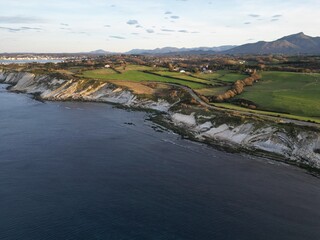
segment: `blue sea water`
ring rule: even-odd
[[[298,168],[269,160],[237,154],[226,153],[207,146],[182,139],[177,135],[168,131],[154,131],[155,125],[149,121],[147,113],[118,109],[106,104],[89,103],[47,102],[43,103],[33,100],[28,95],[9,93],[2,84],[0,91],[0,240],[85,239],[129,240],[156,239],[176,240],[253,239],[291,239],[320,239],[320,180]]]

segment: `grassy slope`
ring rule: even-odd
[[[212,80],[218,80],[223,82],[232,83],[233,83],[238,80],[241,80],[247,77],[248,76],[244,74],[234,73],[230,73],[229,71],[225,70],[219,70],[219,71],[211,73],[206,74],[202,73],[196,74],[194,76],[205,79]]]
[[[206,84],[210,84],[212,83],[208,80],[206,80],[194,77],[184,73],[175,72],[163,71],[156,71],[158,72],[153,72],[162,76],[167,76],[182,79],[184,80],[197,82]]]
[[[320,118],[320,74],[306,74],[300,73],[278,72],[264,72],[262,75],[262,79],[259,83],[245,89],[244,93],[237,97],[252,101],[257,104],[259,109],[274,112],[279,112],[308,117]]]
[[[273,112],[269,111],[255,110],[250,109],[239,106],[234,105],[229,103],[214,103],[213,106],[229,109],[246,112],[259,114],[268,116],[279,117],[285,118],[298,120],[303,121],[312,121],[318,123],[320,123],[320,118],[314,117],[308,117],[297,115],[288,114]]]
[[[107,80],[117,80],[134,81],[138,82],[147,81],[164,82],[169,83],[174,83],[187,86],[194,89],[202,88],[206,87],[206,85],[199,83],[188,81],[177,79],[167,78],[163,76],[159,76],[143,72],[140,70],[127,70],[122,73],[123,74],[105,72],[104,69],[97,69],[99,70],[86,71],[82,73],[81,77],[94,79]],[[135,69],[131,67],[130,69]]]
[[[198,89],[194,90],[199,94],[205,96],[213,96],[221,94],[225,92],[229,89],[231,88],[229,86],[226,86],[222,87],[206,88]]]
[[[205,95],[213,95],[209,93],[216,93],[221,91],[220,86],[217,81],[231,83],[239,79],[243,79],[246,75],[237,74],[226,71],[219,71],[215,73],[209,74],[201,74],[191,75],[183,73],[175,72],[170,72],[163,68],[157,68],[155,69],[151,67],[139,65],[133,65],[129,64],[124,68],[120,66],[116,70],[122,72],[121,74],[116,73],[111,69],[99,69],[88,71],[82,72],[82,77],[87,78],[91,78],[103,80],[115,80],[138,81],[153,81],[170,83],[174,83],[187,86],[193,89],[204,89]],[[215,84],[219,85],[217,89],[213,89],[212,86],[217,85]],[[150,73],[144,72],[142,71],[150,71]],[[152,72],[153,74],[149,74]]]

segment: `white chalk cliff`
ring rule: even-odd
[[[224,144],[238,149],[240,148],[252,151],[263,151],[277,154],[289,160],[296,162],[305,164],[320,169],[320,129],[308,128],[297,126],[288,128],[274,123],[267,123],[263,124],[250,120],[240,123],[229,122],[227,116],[224,123],[217,123],[214,118],[209,118],[203,123],[203,117],[195,114],[187,115],[180,113],[170,111],[171,104],[164,100],[160,99],[156,102],[148,99],[141,99],[136,96],[130,91],[106,82],[91,80],[69,80],[59,79],[44,75],[35,75],[31,73],[23,72],[7,72],[0,69],[0,82],[13,85],[11,90],[34,94],[38,94],[42,99],[47,100],[65,101],[66,100],[77,100],[116,103],[132,107],[138,107],[146,109],[152,109],[166,112],[174,125],[186,129],[194,135],[198,140],[211,140],[219,144]]]

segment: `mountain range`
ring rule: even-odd
[[[126,54],[162,54],[177,53],[196,52],[220,52],[228,50],[233,48],[237,46],[228,45],[224,45],[226,46],[212,47],[207,47],[187,48],[179,48],[171,47],[157,48],[153,50],[139,49],[134,49],[130,51],[126,52]]]
[[[264,41],[260,41],[256,43],[245,44],[228,50],[223,53],[231,54],[285,54],[289,55],[306,54],[320,54],[320,37],[313,37],[305,35],[302,31],[299,33],[283,37],[277,40],[269,42]]]
[[[210,54],[284,54],[288,55],[307,54],[320,54],[320,37],[313,37],[306,35],[302,32],[298,33],[287,36],[281,38],[274,41],[269,42],[265,41],[260,41],[255,43],[251,43],[238,46],[228,45],[217,47],[209,47],[187,48],[179,48],[171,47],[157,48],[152,50],[142,49],[134,49],[122,54],[145,55],[172,55],[176,54],[183,55]],[[116,54],[114,53],[105,51],[100,49],[95,51],[89,52],[89,54]]]

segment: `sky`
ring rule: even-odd
[[[0,0],[0,52],[80,52],[101,49],[114,52],[124,52],[133,49],[152,49],[160,47],[209,47],[225,45],[238,45],[263,40],[270,41],[288,35],[301,32],[311,36],[320,36],[320,0],[219,0],[100,0],[57,0],[53,1],[35,0]]]

